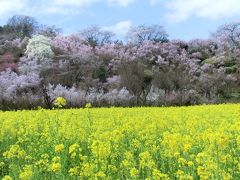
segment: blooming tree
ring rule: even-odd
[[[36,57],[41,62],[48,60],[51,60],[54,56],[54,52],[52,50],[51,46],[51,42],[50,38],[46,37],[42,35],[35,35],[37,36],[32,36],[34,37],[30,39],[28,44],[27,47],[26,52],[27,56],[32,57]]]

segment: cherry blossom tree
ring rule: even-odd
[[[134,27],[132,27],[129,31],[127,35],[127,39],[131,42],[139,44],[143,43],[145,41],[162,42],[167,42],[168,40],[168,35],[164,29],[163,26],[157,25],[159,24],[155,24],[153,25],[148,26],[146,25],[141,25]]]

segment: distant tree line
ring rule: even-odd
[[[39,106],[52,109],[55,98],[62,96],[67,100],[67,107],[82,107],[88,102],[97,107],[108,106],[169,106],[190,105],[208,103],[239,102],[240,94],[240,23],[231,23],[220,26],[208,39],[194,39],[188,42],[181,40],[170,40],[163,26],[157,25],[142,25],[131,27],[126,36],[126,41],[116,39],[113,32],[107,31],[98,26],[92,26],[70,35],[63,35],[61,29],[54,26],[41,25],[32,17],[21,15],[17,15],[10,18],[5,26],[0,27],[0,109],[6,110],[19,109],[33,109]]]

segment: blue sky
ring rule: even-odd
[[[130,27],[141,24],[160,24],[164,26],[169,35],[170,39],[179,39],[188,40],[196,38],[208,38],[212,32],[216,30],[218,26],[227,23],[240,21],[240,0],[0,0],[0,23],[1,25],[5,24],[8,18],[16,14],[22,14],[34,17],[42,24],[55,25],[63,29],[65,34],[76,32],[91,25],[98,25],[105,29],[114,31],[118,37],[124,37],[125,34]]]

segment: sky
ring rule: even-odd
[[[136,26],[142,24],[148,25],[155,24],[159,24],[163,26],[168,33],[170,39],[181,39],[186,41],[197,38],[206,39],[221,25],[228,23],[240,21],[240,0],[0,0],[0,25],[5,25],[10,16],[17,15],[26,15],[34,17],[39,23],[49,25],[55,25],[58,27],[63,29],[63,34],[68,34],[78,32],[83,29],[92,25],[98,25],[104,29],[113,31],[118,37],[123,38],[131,26]]]

